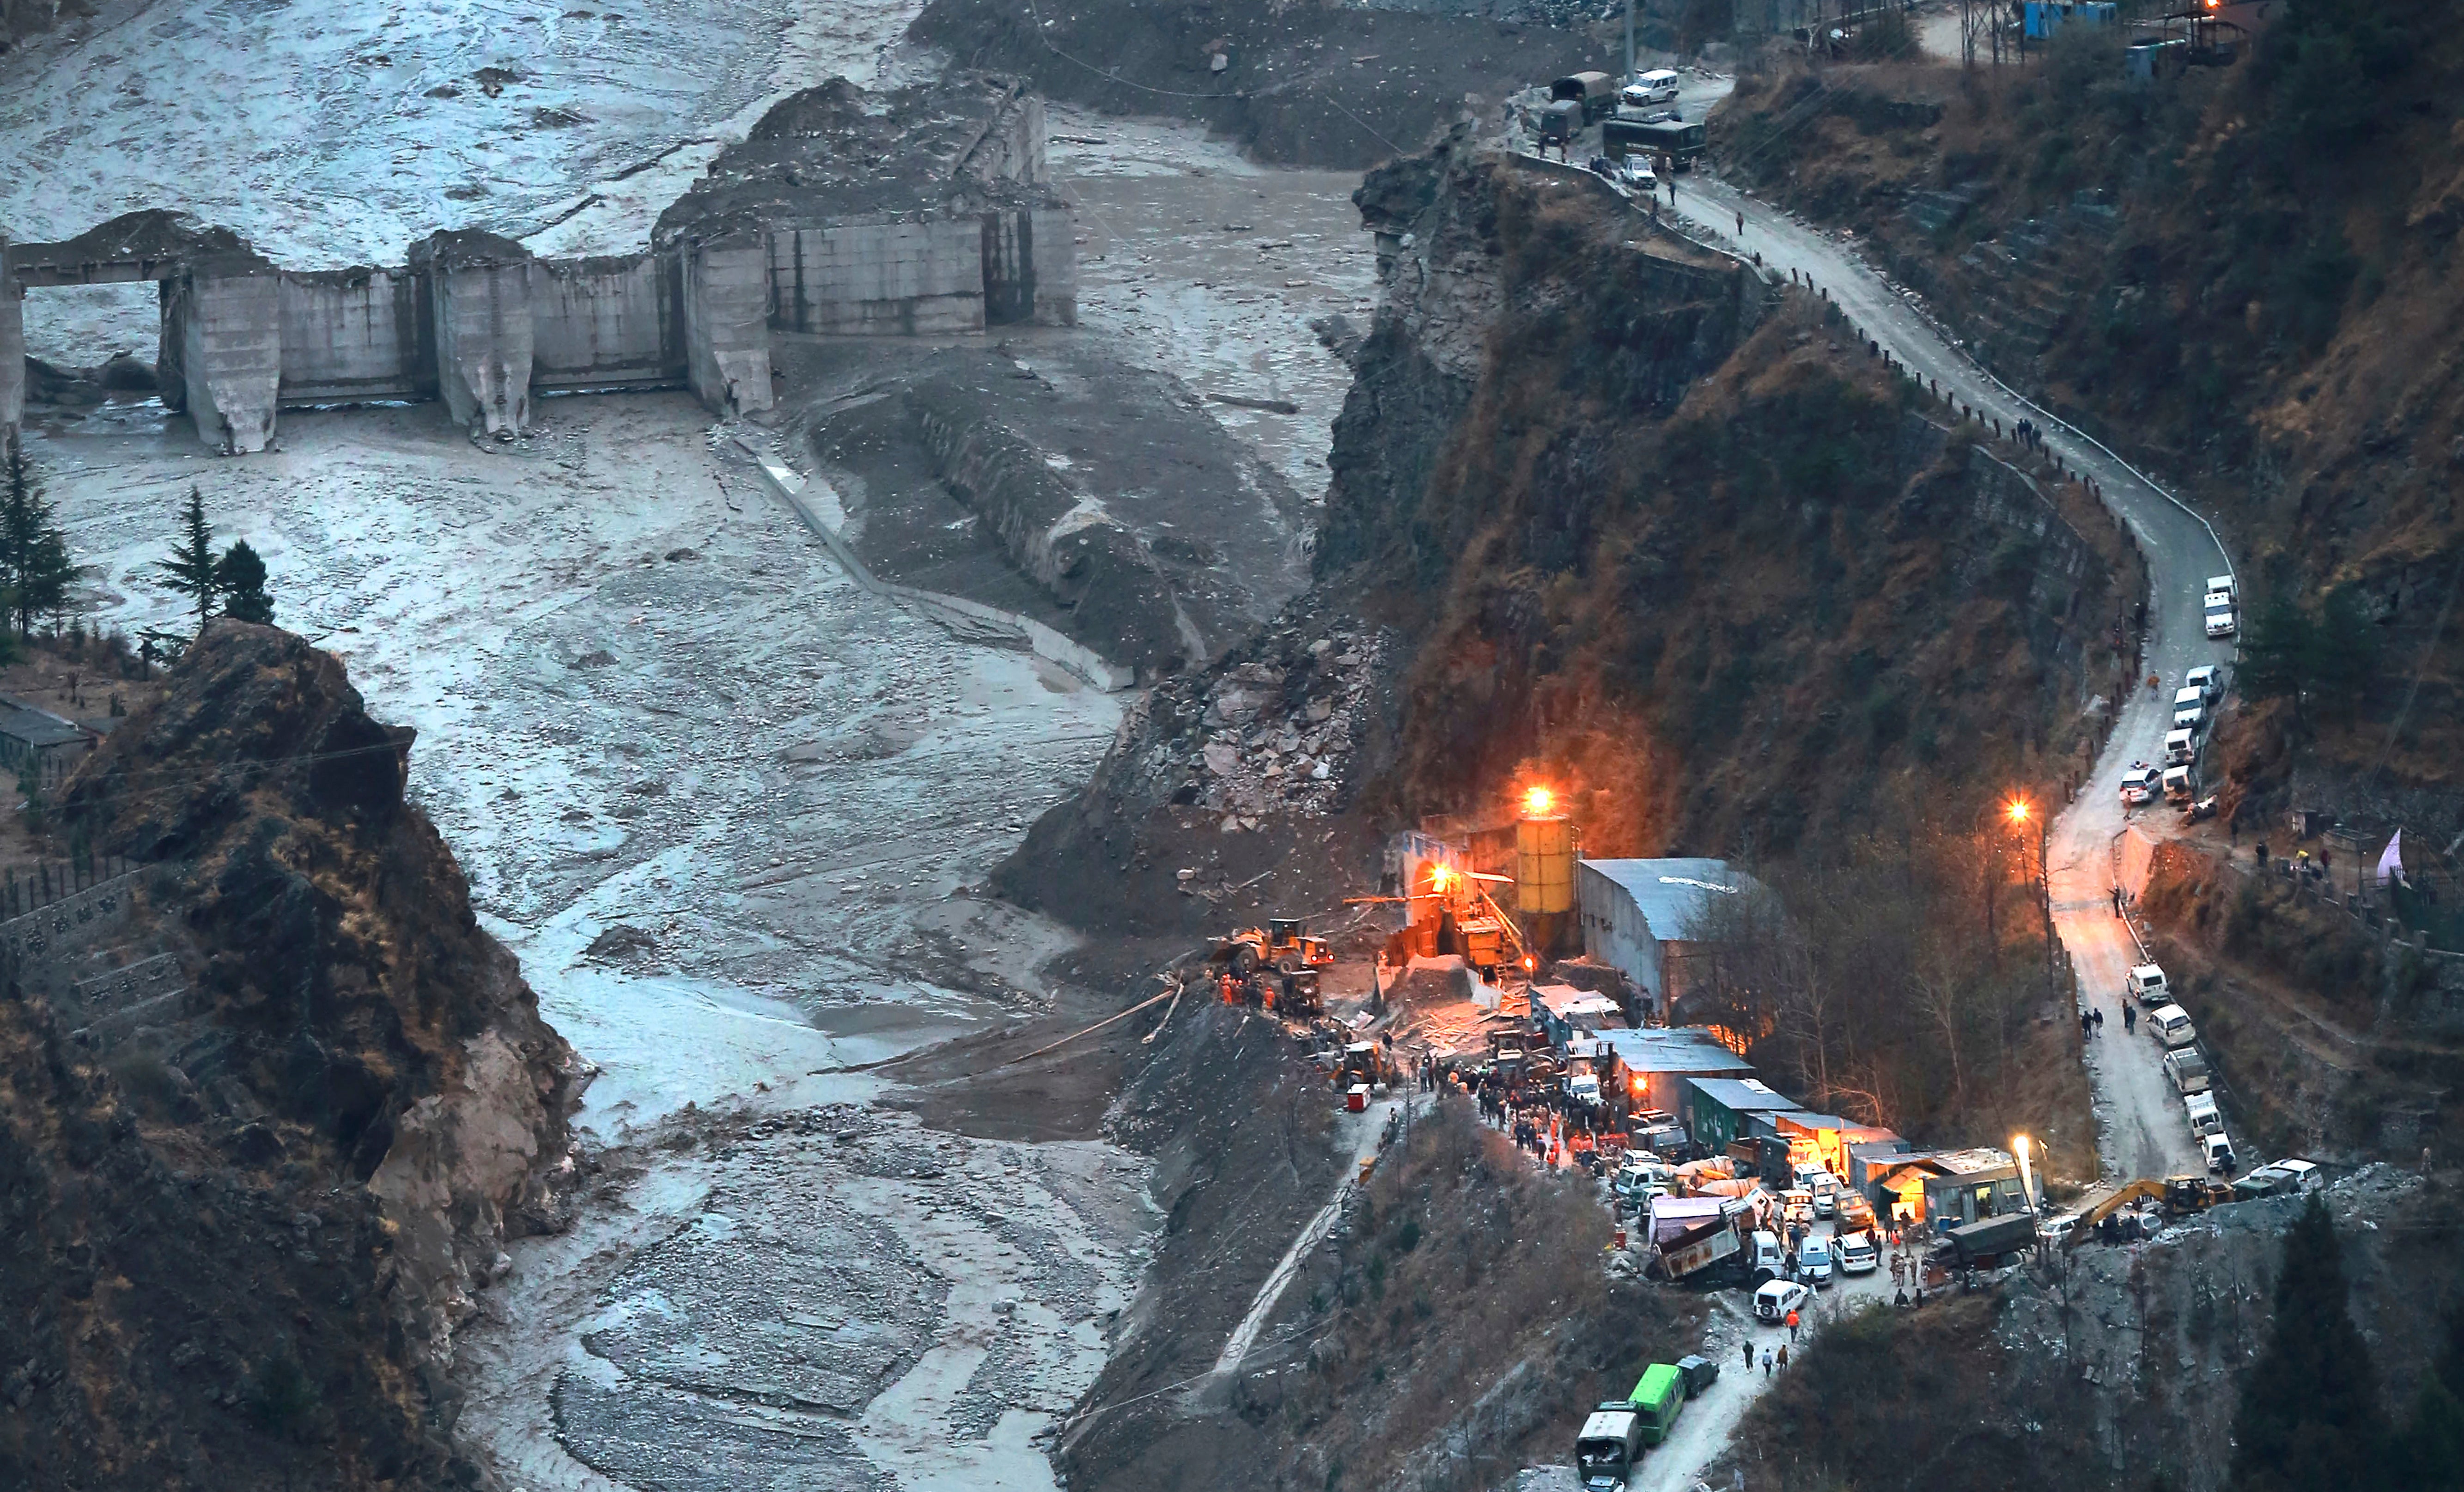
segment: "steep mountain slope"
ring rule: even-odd
[[[2279,598],[2317,612],[2341,588],[2364,623],[2314,671],[2350,698],[2296,725],[2289,697],[2258,708],[2229,743],[2238,794],[2265,811],[2329,801],[2351,816],[2461,827],[2455,773],[2464,701],[2450,615],[2464,531],[2453,495],[2464,451],[2464,288],[2453,264],[2464,202],[2455,146],[2464,137],[2464,42],[2427,1],[2291,0],[2239,65],[2144,86],[2124,78],[2120,37],[2069,34],[2023,72],[1896,65],[1772,69],[1746,79],[1713,126],[1725,171],[1769,196],[1860,234],[1876,259],[1951,318],[1996,370],[2176,481],[2216,520],[2242,567],[2256,613]]]
[[[163,700],[126,722],[69,784],[62,809],[77,835],[143,867],[8,927],[12,993],[0,1006],[0,1191],[18,1247],[0,1262],[0,1308],[29,1328],[1,1390],[16,1409],[0,1437],[0,1481],[25,1486],[230,1486],[303,1479],[323,1485],[426,1487],[467,1483],[475,1473],[452,1453],[451,1334],[499,1270],[504,1240],[561,1226],[575,1062],[541,1020],[511,956],[475,924],[463,878],[428,820],[402,798],[408,736],[372,722],[334,659],[275,629],[218,622],[190,651]]]

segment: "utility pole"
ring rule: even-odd
[[[1636,61],[1635,45],[1634,0],[1626,0],[1625,9],[1624,63],[1625,71],[1620,82],[1620,87],[1631,81],[1635,76]]]
[[[2047,846],[2051,814],[2037,815],[2040,898],[2049,972],[2057,967],[2057,954],[2051,903],[2050,878]]]

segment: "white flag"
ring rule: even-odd
[[[2391,838],[2379,861],[2376,873],[2376,884],[2384,889],[2392,881],[2396,884],[2409,886],[2405,877],[2400,851],[2401,832],[2400,827]]]

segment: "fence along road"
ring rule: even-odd
[[[2043,428],[2043,446],[2068,469],[2087,476],[2136,538],[2147,563],[2150,593],[2143,659],[2161,688],[2133,687],[2123,703],[2112,735],[2079,796],[2057,818],[2046,845],[2057,931],[2078,972],[2082,1008],[2102,1008],[2106,1034],[2090,1042],[2088,1065],[2098,1112],[2100,1159],[2109,1180],[2195,1172],[2202,1168],[2177,1100],[2157,1068],[2160,1050],[2149,1037],[2124,1038],[2120,1021],[2123,975],[2137,956],[2130,931],[2112,909],[2113,843],[2128,817],[2118,800],[2121,776],[2133,760],[2158,761],[2170,721],[2170,694],[2188,669],[2202,664],[2230,665],[2234,646],[2206,639],[2201,603],[2206,577],[2233,572],[2219,541],[2207,522],[2113,452],[2013,393],[1950,343],[1947,337],[1841,245],[1699,172],[1679,177],[1674,210],[1775,272],[1806,277],[1839,306],[1853,326],[1943,393],[2008,428],[2025,417]],[[2156,832],[2166,809],[2154,809],[2145,827]]]

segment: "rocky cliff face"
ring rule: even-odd
[[[275,629],[218,622],[192,649],[162,702],[126,722],[71,782],[62,809],[79,836],[143,868],[9,928],[14,977],[0,1009],[0,1168],[11,1234],[32,1243],[0,1264],[7,1314],[34,1324],[0,1389],[18,1412],[0,1446],[0,1482],[94,1487],[261,1484],[295,1475],[324,1485],[442,1487],[477,1475],[451,1451],[452,1331],[498,1271],[506,1239],[561,1226],[576,1061],[542,1020],[512,957],[475,924],[463,877],[430,823],[403,799],[408,735],[373,722],[335,659]]]
[[[2157,1475],[2188,1492],[2222,1489],[2232,1456],[2231,1434],[2245,1369],[2268,1346],[2284,1232],[2305,1199],[2288,1196],[2222,1207],[2137,1246],[2082,1245],[2057,1277],[2016,1281],[1994,1331],[2004,1349],[2002,1380],[1988,1392],[2013,1405],[2052,1404],[2069,1424],[2085,1432],[2080,1467],[2120,1486],[2144,1487]],[[2450,1262],[2458,1234],[2450,1187],[2380,1165],[2367,1168],[2334,1186],[2327,1196],[2343,1251],[2351,1312],[2370,1348],[2399,1423],[2432,1352],[2443,1311],[2456,1301],[2457,1276]]]
[[[1243,884],[1275,868],[1240,841],[1262,828],[1322,840],[1327,817],[1374,829],[1434,812],[1488,816],[1526,775],[1566,791],[1595,853],[1787,854],[1808,840],[1864,833],[1965,783],[2043,781],[2075,772],[2098,740],[2117,665],[2112,629],[2142,583],[2122,542],[2090,502],[2003,449],[1931,425],[1908,389],[1826,312],[1749,268],[1660,230],[1591,175],[1512,164],[1456,138],[1431,155],[1373,172],[1357,197],[1380,250],[1381,301],[1336,430],[1313,589],[1252,642],[1133,712],[1092,789],[1041,823],[1000,879],[1003,889],[1067,915],[1113,918],[1137,900],[1054,892],[1089,863],[1126,869],[1168,856],[1184,890]]]

